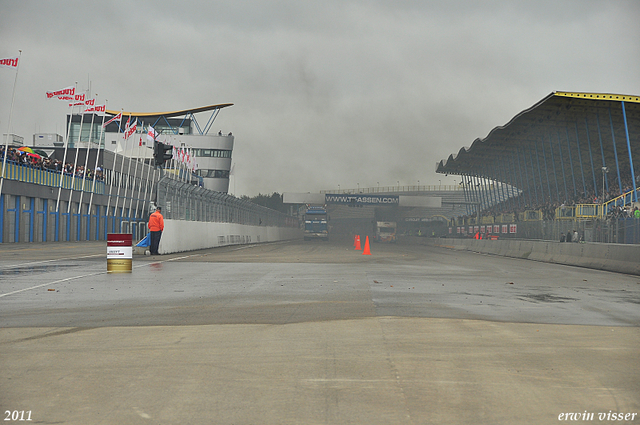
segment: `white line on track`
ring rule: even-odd
[[[53,285],[87,277],[109,273],[106,271],[105,271],[71,277],[41,284],[27,288],[25,288],[7,293],[0,294],[0,298],[31,290],[37,289],[49,285]],[[67,258],[45,260],[29,263],[24,263],[17,265],[4,266],[0,268],[6,268],[6,269],[18,267],[23,267],[42,263],[46,263],[55,261],[72,260],[102,256],[104,254],[95,254],[86,256]],[[134,268],[146,267],[154,264],[162,264],[160,263],[175,261],[193,257],[202,257],[210,254],[194,254],[180,257],[170,258],[164,260],[141,264],[131,267]],[[234,250],[239,250],[254,247],[263,244],[254,244],[243,246],[233,249]],[[276,244],[284,242],[279,240],[278,242],[266,243],[264,244]]]
[[[55,281],[42,284],[27,288],[25,288],[7,293],[3,294],[0,294],[0,298],[11,295],[31,290],[40,288],[44,286],[57,284],[60,283],[78,279],[97,275],[107,273],[105,270],[104,272],[100,272],[94,273],[78,276],[71,277]]]
[[[49,285],[53,285],[65,282],[108,273],[106,270],[105,271],[70,277],[54,281],[41,284],[27,288],[25,288],[7,293],[0,294],[0,298],[31,290],[37,289]],[[147,267],[153,264],[158,264],[192,257],[203,256],[200,254],[195,254],[181,257],[171,258],[166,260],[140,264],[132,267],[133,269],[143,267]],[[59,260],[45,260],[38,262],[23,264],[26,265],[55,261]],[[66,259],[75,259],[92,257],[99,256],[97,255],[92,255],[90,256],[68,258]],[[8,268],[13,267],[18,267],[16,266],[8,266]]]
[[[95,254],[91,255],[78,257],[73,257],[54,259],[45,260],[26,263],[22,263],[14,265],[0,266],[1,269],[7,269],[21,267],[26,267],[38,264],[51,262],[58,261],[72,260],[104,256],[104,254]]]

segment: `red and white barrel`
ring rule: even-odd
[[[107,235],[107,273],[121,273],[132,272],[132,256],[133,252],[132,243],[132,234],[113,233]]]

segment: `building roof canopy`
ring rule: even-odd
[[[627,95],[565,92],[553,92],[531,107],[519,113],[505,125],[494,128],[485,139],[476,139],[469,148],[463,148],[436,164],[436,173],[474,176],[504,182],[525,190],[536,190],[551,195],[551,188],[562,178],[562,184],[571,179],[567,192],[580,194],[592,192],[598,179],[602,180],[602,165],[607,166],[611,170],[629,174],[630,163],[627,145],[627,136],[631,147],[634,169],[640,164],[640,97]]]

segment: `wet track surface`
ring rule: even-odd
[[[346,243],[288,242],[251,246],[240,246],[153,257],[135,256],[132,274],[106,274],[106,259],[92,250],[102,251],[101,244],[88,245],[81,259],[33,260],[39,255],[49,255],[50,251],[31,252],[32,263],[18,264],[9,259],[0,263],[0,326],[121,326],[265,323],[276,324],[382,316],[447,318],[554,324],[640,326],[640,277],[529,261],[445,250],[416,244],[372,245],[373,256],[364,256]]]
[[[487,424],[554,424],[563,412],[614,412],[637,415],[632,423],[640,423],[640,277],[425,246],[414,240],[394,245],[371,245],[371,257],[354,250],[350,243],[287,242],[223,248],[152,257],[134,256],[133,273],[107,274],[105,242],[0,245],[0,411],[29,411],[34,423],[99,424],[179,423],[200,424]]]

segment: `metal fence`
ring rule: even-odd
[[[472,237],[477,231],[486,237],[490,235],[504,239],[524,239],[561,241],[568,232],[578,232],[579,237],[586,242],[618,243],[623,244],[640,244],[640,219],[632,218],[613,218],[609,219],[577,220],[558,219],[554,220],[524,221],[517,221],[507,224],[484,225],[469,223],[461,225],[452,220],[450,224],[452,237]]]
[[[297,218],[257,205],[251,202],[239,199],[225,193],[212,191],[204,188],[196,186],[165,176],[158,183],[157,197],[156,204],[163,208],[162,212],[165,219],[171,219],[206,222],[220,222],[260,226],[299,227]]]
[[[71,189],[75,191],[91,192],[92,191],[97,194],[104,194],[105,190],[105,181],[99,180],[88,177],[74,176],[66,173],[61,176],[61,172],[47,169],[41,169],[27,165],[7,161],[4,171],[4,179],[15,180],[22,182],[55,187],[60,187],[63,189]],[[0,157],[0,173],[2,173],[2,162]],[[62,177],[62,183],[59,182]]]

